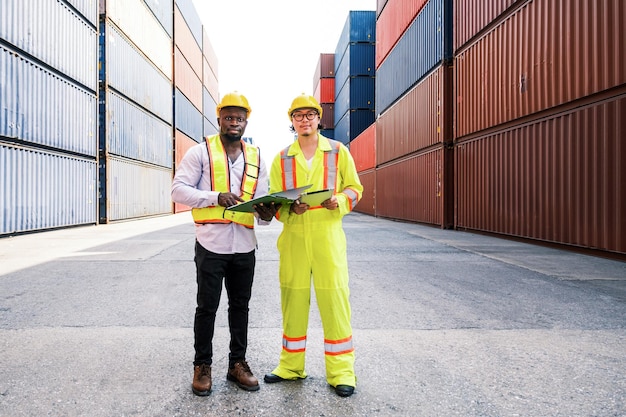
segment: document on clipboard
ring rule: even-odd
[[[322,202],[332,197],[333,193],[334,193],[334,189],[325,189],[317,191],[310,192],[306,192],[301,195],[299,199],[300,202],[305,203],[312,207],[320,206]]]
[[[282,191],[260,197],[226,208],[226,210],[241,212],[255,212],[253,206],[263,203],[264,204],[271,204],[272,202],[276,204],[285,204],[293,202],[301,196],[303,192],[310,188],[312,184],[309,185]]]

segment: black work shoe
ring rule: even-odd
[[[341,397],[347,397],[351,396],[354,392],[354,387],[347,385],[337,385],[335,388],[336,393]]]
[[[275,383],[279,382],[286,381],[286,379],[272,373],[271,373],[264,375],[264,381],[267,383]]]

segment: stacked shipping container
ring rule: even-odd
[[[174,169],[179,164],[187,150],[198,143],[203,141],[205,136],[214,134],[218,132],[217,121],[215,110],[219,101],[217,69],[217,59],[197,12],[191,0],[176,0],[174,12],[174,99],[175,104],[174,125],[174,148],[175,152],[174,163]],[[190,210],[192,208],[175,202],[173,208],[174,213]]]
[[[376,60],[377,64],[376,107],[377,116],[376,131],[376,215],[403,220],[427,223],[449,227],[453,227],[451,126],[452,114],[450,98],[452,90],[451,49],[451,13],[450,0],[413,1],[388,0],[378,15]]]
[[[438,0],[420,1],[390,0],[377,2],[376,85],[376,145],[368,148],[375,153],[375,169],[360,171],[364,183],[375,182],[374,213],[379,216],[487,232],[622,254],[626,253],[625,190],[619,179],[626,174],[626,151],[620,142],[624,129],[626,94],[626,5],[616,0],[556,2],[545,0],[503,0],[486,4],[465,0]],[[365,146],[355,150],[354,141],[351,148],[358,165],[369,158]],[[361,210],[371,212],[372,203]]]
[[[335,110],[334,114],[335,130],[335,139],[347,145],[362,132],[374,122],[375,96],[375,56],[376,22],[374,11],[350,11],[337,44],[335,54]]]
[[[171,93],[172,89],[172,20],[168,10],[172,10],[172,1],[154,2],[145,3],[141,0],[100,0],[100,79],[99,185],[99,219],[100,223],[171,212],[171,201],[168,190],[172,174],[172,127],[173,121]]]
[[[457,227],[626,254],[626,189],[620,179],[626,177],[626,148],[623,144],[626,112],[626,2],[615,0],[553,2],[549,0],[519,1],[500,1],[497,9],[472,4],[470,15],[461,12],[468,9],[467,0],[455,0],[456,16],[455,115]]]
[[[0,0],[0,235],[81,224],[94,224],[97,220],[97,115],[98,13],[96,0],[88,1],[35,0],[26,2]]]
[[[321,123],[324,128],[321,132],[324,136],[334,139],[334,107],[335,97],[334,54],[326,53],[320,54],[313,79],[313,95],[320,104],[322,108],[322,116]]]

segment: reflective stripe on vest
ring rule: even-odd
[[[331,188],[336,189],[336,176],[338,164],[339,152],[341,143],[337,141],[325,138],[329,143],[331,147],[331,151],[324,151],[324,181],[322,189],[327,189]],[[288,154],[291,145],[281,151],[281,164],[283,175],[283,189],[287,190],[292,189],[297,187],[296,180],[296,164],[295,157]]]
[[[306,350],[306,336],[295,338],[290,338],[283,334],[283,339],[282,344],[284,350],[292,353],[303,352]]]
[[[324,342],[325,350],[325,354],[328,355],[334,356],[349,353],[354,351],[352,340],[352,336],[344,339],[338,340],[333,340],[325,339]]]
[[[216,135],[206,138],[207,151],[209,152],[211,179],[211,189],[214,191],[225,192],[230,192],[230,172],[226,153],[221,142],[219,135]],[[236,212],[228,210],[220,206],[212,206],[214,207],[196,208],[192,208],[192,216],[195,223],[205,224],[208,223],[226,223],[235,222],[249,228],[254,228],[254,214],[250,213]],[[244,162],[244,171],[242,180],[240,197],[245,201],[251,200],[256,190],[259,175],[260,165],[260,156],[257,147],[242,142]]]

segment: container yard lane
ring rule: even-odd
[[[626,407],[626,263],[482,235],[399,222],[353,213],[345,217],[350,275],[357,381],[355,396],[339,398],[325,381],[323,337],[314,296],[307,345],[307,378],[301,381],[269,385],[262,382],[258,392],[244,392],[226,380],[228,356],[214,357],[212,393],[204,398],[191,394],[195,276],[193,259],[194,231],[189,212],[179,214],[0,238],[0,416],[327,416],[624,416]],[[281,348],[281,320],[276,241],[282,227],[276,220],[269,226],[257,227],[259,243],[256,274],[251,305],[248,359],[257,378],[272,370]],[[215,352],[228,352],[227,308],[220,307],[216,324]]]

